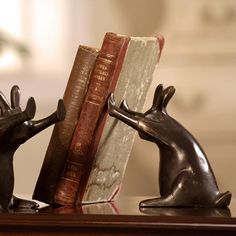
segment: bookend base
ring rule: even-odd
[[[164,207],[140,207],[139,210],[144,214],[148,215],[165,216],[180,217],[178,216],[187,217],[191,216],[204,217],[231,217],[231,212],[229,208],[227,207],[212,207],[214,208],[207,207],[203,208],[203,207],[176,207],[169,207],[171,208]]]

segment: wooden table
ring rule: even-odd
[[[180,208],[174,209],[167,208],[155,209],[147,209],[141,212],[138,206],[138,202],[146,198],[144,197],[131,197],[127,198],[121,198],[113,203],[109,203],[86,205],[82,207],[72,208],[63,207],[54,209],[50,207],[42,207],[38,212],[32,211],[12,211],[0,213],[0,235],[91,235],[182,235],[236,235],[236,201],[232,200],[231,204],[229,208],[201,209]]]

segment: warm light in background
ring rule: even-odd
[[[19,0],[7,0],[9,1],[0,0],[0,38],[2,34],[3,34],[11,38],[20,39],[22,36],[22,32],[21,1]],[[6,43],[4,49],[2,44],[2,50],[0,53],[0,70],[10,70],[8,69],[14,70],[21,67],[21,61],[19,57],[15,51]],[[1,45],[0,43],[0,47],[1,49]]]
[[[68,7],[71,7],[71,1],[61,0],[10,0],[8,1],[0,0],[0,50],[0,73],[9,73],[11,74],[15,72],[27,73],[28,77],[41,76],[39,77],[47,79],[50,77],[61,78],[57,76],[63,73],[67,68],[66,66],[68,62],[67,53],[70,49],[69,45],[70,41],[69,35],[71,34],[71,30],[68,12],[69,12]],[[25,58],[20,47],[25,46],[30,54],[30,60],[24,60]],[[29,72],[34,74],[31,76]]]
[[[8,71],[9,70],[14,70],[18,68],[20,68],[21,62],[17,56],[15,52],[8,50],[10,51],[4,52],[2,53],[0,57],[0,70]]]
[[[10,0],[6,1],[4,0],[0,0],[0,29],[7,33],[8,33],[15,37],[21,37],[22,35],[22,30],[21,12],[21,1],[19,0]]]

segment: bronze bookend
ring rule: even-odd
[[[171,86],[164,89],[162,85],[158,85],[155,91],[153,103],[150,109],[144,113],[141,113],[130,110],[125,100],[121,104],[119,108],[115,105],[113,94],[110,96],[108,102],[109,110],[109,114],[137,130],[141,138],[152,142],[156,143],[159,148],[160,155],[159,178],[160,197],[152,199],[145,200],[140,203],[140,207],[224,207],[230,204],[232,194],[228,191],[224,193],[220,193],[216,181],[215,177],[207,157],[202,148],[195,138],[180,124],[174,119],[168,115],[166,108],[175,91],[175,87]]]
[[[51,125],[55,123],[64,119],[65,115],[65,111],[63,101],[59,100],[58,104],[57,111],[45,118],[41,120],[36,121],[30,120],[34,117],[36,110],[36,106],[34,98],[32,97],[28,99],[26,107],[23,112],[20,106],[20,88],[16,85],[12,87],[10,95],[11,95],[11,103],[9,103],[4,95],[0,91],[0,207],[4,209],[9,208],[32,208],[37,207],[37,204],[33,202],[17,198],[13,196],[14,179],[13,160],[13,156],[18,147],[23,143],[35,135]]]

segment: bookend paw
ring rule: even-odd
[[[32,97],[28,99],[26,107],[23,112],[20,106],[20,88],[16,85],[12,87],[10,95],[11,99],[11,103],[9,103],[4,94],[0,92],[0,206],[4,209],[11,207],[12,208],[33,208],[37,207],[37,204],[31,201],[20,199],[13,196],[14,180],[13,160],[13,156],[18,147],[26,141],[35,135],[51,125],[55,123],[64,119],[65,115],[65,109],[62,100],[59,100],[58,105],[57,111],[51,115],[41,120],[35,121],[32,120],[35,115],[36,110],[36,106],[35,101]]]
[[[162,85],[158,85],[155,91],[152,107],[144,113],[141,113],[131,110],[124,100],[119,108],[115,104],[115,100],[113,94],[108,100],[109,114],[137,130],[141,138],[155,143],[159,148],[160,155],[159,176],[160,198],[146,199],[140,203],[140,208],[167,207],[225,207],[229,205],[231,200],[231,193],[228,191],[224,193],[220,193],[216,181],[215,177],[207,157],[202,148],[195,138],[180,124],[168,114],[166,108],[175,91],[175,87],[171,86],[164,89]]]

